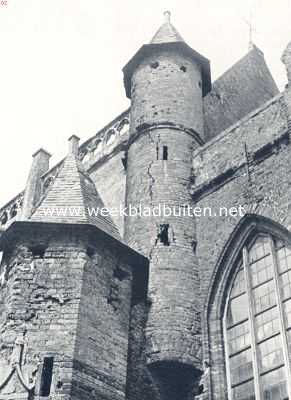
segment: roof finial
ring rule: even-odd
[[[170,23],[171,13],[171,12],[167,10],[167,11],[164,12],[165,23]]]

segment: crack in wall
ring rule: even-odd
[[[148,258],[151,264],[153,252],[155,248],[157,245],[159,239],[158,236],[157,236],[155,240],[154,244],[151,248],[149,253]]]
[[[154,160],[150,162],[150,163],[147,170],[147,176],[148,174],[150,181],[149,188],[150,200],[152,206],[153,204],[153,188],[156,180],[155,179],[155,178],[151,172],[151,169],[154,163]],[[153,138],[150,131],[149,133],[148,131],[148,136],[151,143],[155,145],[156,152],[157,158],[158,160],[158,155],[160,140],[160,135],[158,132],[157,139],[159,140],[155,141]]]
[[[150,180],[149,188],[149,192],[151,205],[153,205],[153,188],[155,183],[155,179],[151,172],[152,164],[153,166],[154,161],[151,161],[148,167],[147,172],[148,175]]]

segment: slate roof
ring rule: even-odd
[[[127,97],[131,99],[131,92],[132,76],[134,71],[143,59],[153,54],[157,51],[166,50],[171,50],[184,55],[192,59],[200,65],[202,74],[202,95],[204,96],[211,91],[211,73],[209,60],[190,47],[183,39],[179,33],[170,21],[170,11],[164,13],[165,17],[165,21],[158,30],[149,44],[144,44],[123,68],[124,78],[124,83]]]
[[[247,114],[261,106],[279,93],[277,86],[266,64],[263,52],[254,45],[252,50],[236,63],[218,79],[213,83],[211,92],[204,97],[204,121],[205,137],[207,141],[232,125],[247,115]]]
[[[85,171],[82,164],[75,154],[69,153],[63,162],[59,172],[51,186],[34,211],[31,217],[32,221],[52,223],[87,224],[93,225],[121,242],[121,238],[117,228],[112,220],[110,216],[92,215],[87,211],[90,210],[104,207],[104,203],[97,191],[94,183]],[[64,212],[59,212],[59,210],[64,210]]]
[[[167,43],[176,42],[184,42],[183,38],[181,36],[174,26],[170,23],[170,13],[168,12],[163,13],[165,14],[166,19],[165,21],[158,30],[154,36],[150,43],[153,44]]]

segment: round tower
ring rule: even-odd
[[[124,68],[124,79],[127,96],[131,99],[131,117],[127,167],[127,204],[130,215],[126,218],[125,233],[127,242],[150,259],[150,275],[149,290],[151,303],[146,330],[147,343],[146,348],[148,364],[161,384],[161,390],[168,399],[182,398],[181,394],[186,390],[188,377],[194,380],[201,366],[200,354],[201,350],[200,335],[199,272],[196,254],[196,240],[195,219],[191,210],[191,197],[188,189],[192,170],[192,154],[194,149],[203,143],[203,97],[211,88],[209,61],[190,48],[170,22],[170,12],[165,12],[166,20],[149,44],[142,47]],[[174,373],[175,379],[170,378]],[[138,210],[137,215],[132,214]]]

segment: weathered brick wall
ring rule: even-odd
[[[73,227],[54,225],[25,224],[21,223],[11,233],[9,247],[5,249],[1,266],[0,317],[1,342],[0,353],[0,383],[1,385],[15,357],[15,341],[24,331],[25,355],[22,366],[24,377],[27,381],[36,379],[36,395],[38,395],[44,356],[54,356],[53,376],[50,399],[90,399],[94,396],[106,400],[120,400],[125,398],[128,343],[129,319],[131,300],[132,276],[130,268],[122,259],[114,245],[108,250],[108,243],[83,227]],[[23,398],[26,393],[15,374],[0,394],[0,399],[8,399],[12,394],[16,400]]]
[[[132,307],[129,337],[128,377],[127,381],[126,400],[159,400],[161,399],[159,390],[147,366],[146,357],[146,346],[145,329],[148,316],[149,304],[145,302],[139,302]]]
[[[120,400],[125,398],[129,325],[129,320],[131,304],[131,290],[132,276],[130,267],[121,261],[107,249],[99,247],[90,249],[93,253],[87,261],[84,270],[83,281],[79,313],[77,335],[75,346],[72,399],[81,400],[96,398],[103,400]]]
[[[199,361],[198,346],[196,336],[200,329],[199,316],[199,285],[198,268],[195,253],[195,223],[192,217],[171,215],[167,217],[162,215],[155,217],[128,217],[126,221],[126,238],[129,244],[136,248],[150,258],[151,268],[149,289],[152,302],[147,326],[148,350],[149,363],[164,360],[173,360],[198,365]],[[130,146],[128,157],[127,193],[127,205],[138,206],[140,202],[144,206],[153,207],[164,204],[170,207],[182,208],[190,202],[188,186],[191,172],[191,157],[193,145],[193,138],[188,134],[181,131],[166,129],[162,129],[144,133]],[[157,159],[157,151],[162,150],[163,145],[168,145],[168,161]],[[163,243],[160,230],[163,224],[168,224],[168,245]]]
[[[286,193],[282,186],[285,181],[288,187],[288,164],[284,164],[284,150],[289,140],[284,102],[280,95],[237,126],[232,128],[216,138],[194,153],[193,168],[195,183],[192,187],[193,198],[196,205],[200,207],[210,207],[215,212],[219,213],[219,207],[243,206],[254,205],[249,209],[256,213],[268,199],[269,204],[280,199],[280,204],[283,200],[279,192]],[[203,292],[205,293],[213,270],[222,249],[234,227],[238,222],[238,218],[228,217],[212,217],[208,216],[197,218],[197,253],[199,257]],[[214,240],[209,240],[210,235],[214,235]],[[269,170],[265,165],[270,162]],[[277,173],[281,175],[276,178]],[[265,187],[268,181],[269,185]]]
[[[129,384],[130,398],[135,399],[142,397],[140,389],[146,387],[153,397],[158,396],[164,399],[176,399],[186,396],[191,389],[187,386],[201,366],[200,321],[200,303],[198,265],[195,253],[196,241],[195,223],[194,218],[180,212],[188,207],[191,203],[189,188],[192,164],[192,152],[200,138],[195,136],[198,132],[203,137],[203,117],[201,71],[199,65],[176,51],[166,50],[158,46],[156,50],[142,60],[132,75],[131,98],[130,135],[127,164],[126,203],[128,207],[146,207],[150,209],[165,205],[171,209],[168,217],[163,213],[147,216],[130,216],[125,219],[125,238],[130,245],[148,257],[150,261],[149,293],[151,302],[145,323],[145,336],[136,333],[136,339],[142,348],[138,358],[133,351],[130,358],[136,360],[137,370],[132,379],[139,384],[137,391]],[[149,365],[151,372],[151,379],[149,378],[142,365]],[[140,376],[142,372],[144,376],[143,384]],[[189,367],[190,375],[185,369]],[[177,213],[173,215],[174,207]]]
[[[21,230],[15,233],[10,239],[10,246],[4,253],[1,269],[3,279],[0,294],[1,335],[0,368],[0,380],[1,384],[9,368],[15,340],[25,329],[26,353],[23,368],[24,376],[29,383],[29,378],[35,378],[39,380],[44,356],[50,355],[54,357],[54,371],[52,387],[52,398],[59,399],[69,398],[72,369],[72,363],[77,324],[79,303],[85,255],[84,247],[73,235],[69,235],[65,230],[59,228],[49,232],[33,229],[25,232]],[[14,374],[12,381],[1,391],[1,398],[6,399],[5,394],[17,394],[26,392]],[[44,254],[38,253],[44,250]]]
[[[191,60],[182,55],[176,53],[178,51],[162,50],[158,49],[157,54],[153,53],[144,59],[135,71],[132,78],[131,109],[131,132],[135,132],[136,128],[144,123],[149,124],[156,124],[162,122],[169,122],[175,125],[180,125],[191,128],[203,136],[203,117],[201,71],[200,67]]]
[[[202,149],[194,153],[194,160],[193,169],[195,177],[195,183],[192,188],[193,196],[197,206],[211,208],[212,212],[216,212],[217,216],[202,216],[197,219],[197,252],[200,267],[202,300],[206,311],[206,303],[215,268],[222,252],[235,228],[242,218],[238,216],[218,216],[220,206],[228,209],[242,205],[246,212],[266,217],[288,229],[291,227],[290,204],[291,194],[290,175],[291,171],[290,160],[291,151],[289,134],[287,130],[286,108],[283,97],[279,96],[236,126],[227,131],[212,141]],[[208,314],[204,313],[202,322],[204,329],[204,355],[211,362],[211,390],[209,398],[219,400],[227,398],[225,366],[223,348],[222,315],[217,319],[209,321],[204,319]]]

